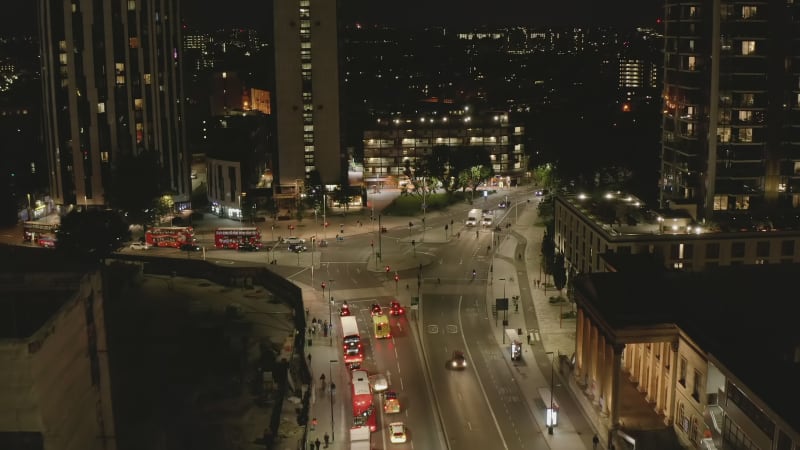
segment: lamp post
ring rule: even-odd
[[[551,374],[550,393],[550,397],[549,416],[547,421],[548,429],[548,434],[553,435],[553,428],[555,419],[554,404],[554,375],[555,353],[551,351],[545,353],[549,355],[553,355],[551,363]]]
[[[332,296],[332,290],[334,281],[335,280],[331,279],[329,280],[330,286],[328,290],[329,294],[329,320],[328,322],[331,332],[333,328],[331,325],[332,323],[332,309],[334,304],[334,300]],[[332,332],[328,333],[330,340],[330,345],[332,345]]]
[[[335,425],[333,404],[334,400],[334,390],[329,388],[330,392],[330,397],[331,419],[331,441],[335,441]],[[338,363],[338,360],[332,358],[329,362],[329,379],[331,383],[333,383],[332,370],[332,363]]]
[[[504,281],[503,288],[503,298],[506,298],[506,278],[500,278],[497,280],[502,281]]]

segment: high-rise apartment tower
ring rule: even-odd
[[[154,150],[163,169],[161,185],[174,193],[175,202],[188,202],[191,194],[189,164],[185,143],[181,80],[181,36],[179,0],[39,0],[38,23],[40,38],[44,108],[43,117],[43,139],[48,154],[51,195],[59,205],[107,206],[106,194],[114,165],[122,155]],[[142,183],[146,183],[158,174],[142,174]]]
[[[800,208],[800,0],[735,1],[731,0],[697,1],[665,0],[665,26],[662,158],[660,185],[662,202],[672,201],[697,203],[699,218],[710,218],[721,213],[774,211],[779,208]]]
[[[283,193],[302,185],[310,173],[315,170],[319,172],[322,182],[329,185],[341,183],[343,164],[340,121],[337,2],[333,0],[274,0],[275,66],[276,75],[275,91],[278,156],[277,181]]]

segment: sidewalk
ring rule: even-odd
[[[596,427],[587,421],[579,404],[582,399],[573,392],[570,377],[562,374],[561,356],[568,358],[575,352],[575,319],[561,319],[561,313],[569,311],[569,302],[550,303],[550,297],[558,297],[560,293],[551,287],[546,291],[541,283],[537,284],[540,274],[540,246],[543,236],[544,228],[533,225],[538,201],[516,204],[520,211],[509,209],[506,216],[513,224],[495,247],[487,288],[486,307],[490,315],[497,298],[508,297],[508,327],[502,327],[503,312],[498,310],[494,335],[512,372],[517,374],[516,381],[525,396],[531,411],[551,449],[592,449],[592,438],[596,432],[603,442],[606,432],[597,432]],[[554,427],[553,435],[547,435],[546,412],[542,405],[548,402],[549,398],[543,400],[538,388],[549,390],[554,385],[553,396],[559,407],[558,424]],[[504,328],[522,332],[517,338],[522,344],[523,352],[521,361],[512,361],[510,357],[510,345]],[[514,296],[518,296],[518,311],[514,304]]]

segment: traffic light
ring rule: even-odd
[[[322,289],[325,289],[326,288],[326,284],[327,283],[323,282],[321,284]]]
[[[390,266],[388,265],[385,266],[385,271],[388,273],[390,270]]]
[[[395,275],[394,278],[395,282],[397,283],[399,280],[399,275]]]

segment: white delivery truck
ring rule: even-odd
[[[362,427],[350,428],[350,450],[371,450],[370,432],[369,427],[361,426]]]
[[[477,226],[480,222],[482,213],[482,209],[471,209],[468,214],[466,221],[466,226],[471,227]]]

